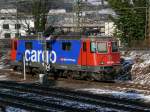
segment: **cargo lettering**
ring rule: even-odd
[[[56,53],[55,51],[49,51],[35,50],[26,50],[25,53],[25,61],[38,62],[46,62],[48,65],[51,61],[51,63],[55,63],[57,58]]]

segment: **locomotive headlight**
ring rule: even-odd
[[[99,63],[102,65],[105,63],[103,61]]]

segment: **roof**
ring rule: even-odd
[[[60,35],[52,35],[49,37],[40,37],[36,35],[22,36],[17,38],[17,39],[22,40],[49,40],[53,39],[54,41],[54,39],[58,40],[62,40],[60,39],[64,40],[64,39],[68,40],[72,40],[87,39],[93,39],[108,40],[114,40],[116,39],[110,36],[98,35],[92,35],[86,36],[88,35],[83,35],[79,32],[69,32],[71,33]]]
[[[1,9],[0,12],[0,13],[4,14],[7,13],[11,14],[9,13],[13,14],[16,14],[17,12],[17,10],[15,9]]]

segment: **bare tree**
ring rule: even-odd
[[[46,16],[48,12],[48,0],[32,0],[32,14],[34,18],[35,27],[35,31],[37,32],[41,32],[45,31],[45,25],[47,20],[47,16]]]

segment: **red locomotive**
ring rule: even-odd
[[[72,34],[60,35],[55,38],[49,39],[51,40],[46,39],[46,56],[44,53],[44,49],[43,45],[45,44],[40,44],[40,40],[35,37],[21,37],[16,40],[12,40],[12,50],[11,54],[12,66],[16,69],[22,69],[22,61],[24,55],[26,60],[25,61],[30,64],[26,64],[28,70],[26,71],[31,72],[38,73],[44,71],[45,67],[46,64],[46,68],[50,67],[51,68],[49,72],[50,74],[68,77],[75,78],[83,78],[96,80],[103,79],[109,79],[114,77],[114,73],[119,70],[120,64],[120,51],[119,53],[117,42],[115,38],[102,36],[94,35],[95,36],[85,35],[77,35]]]

